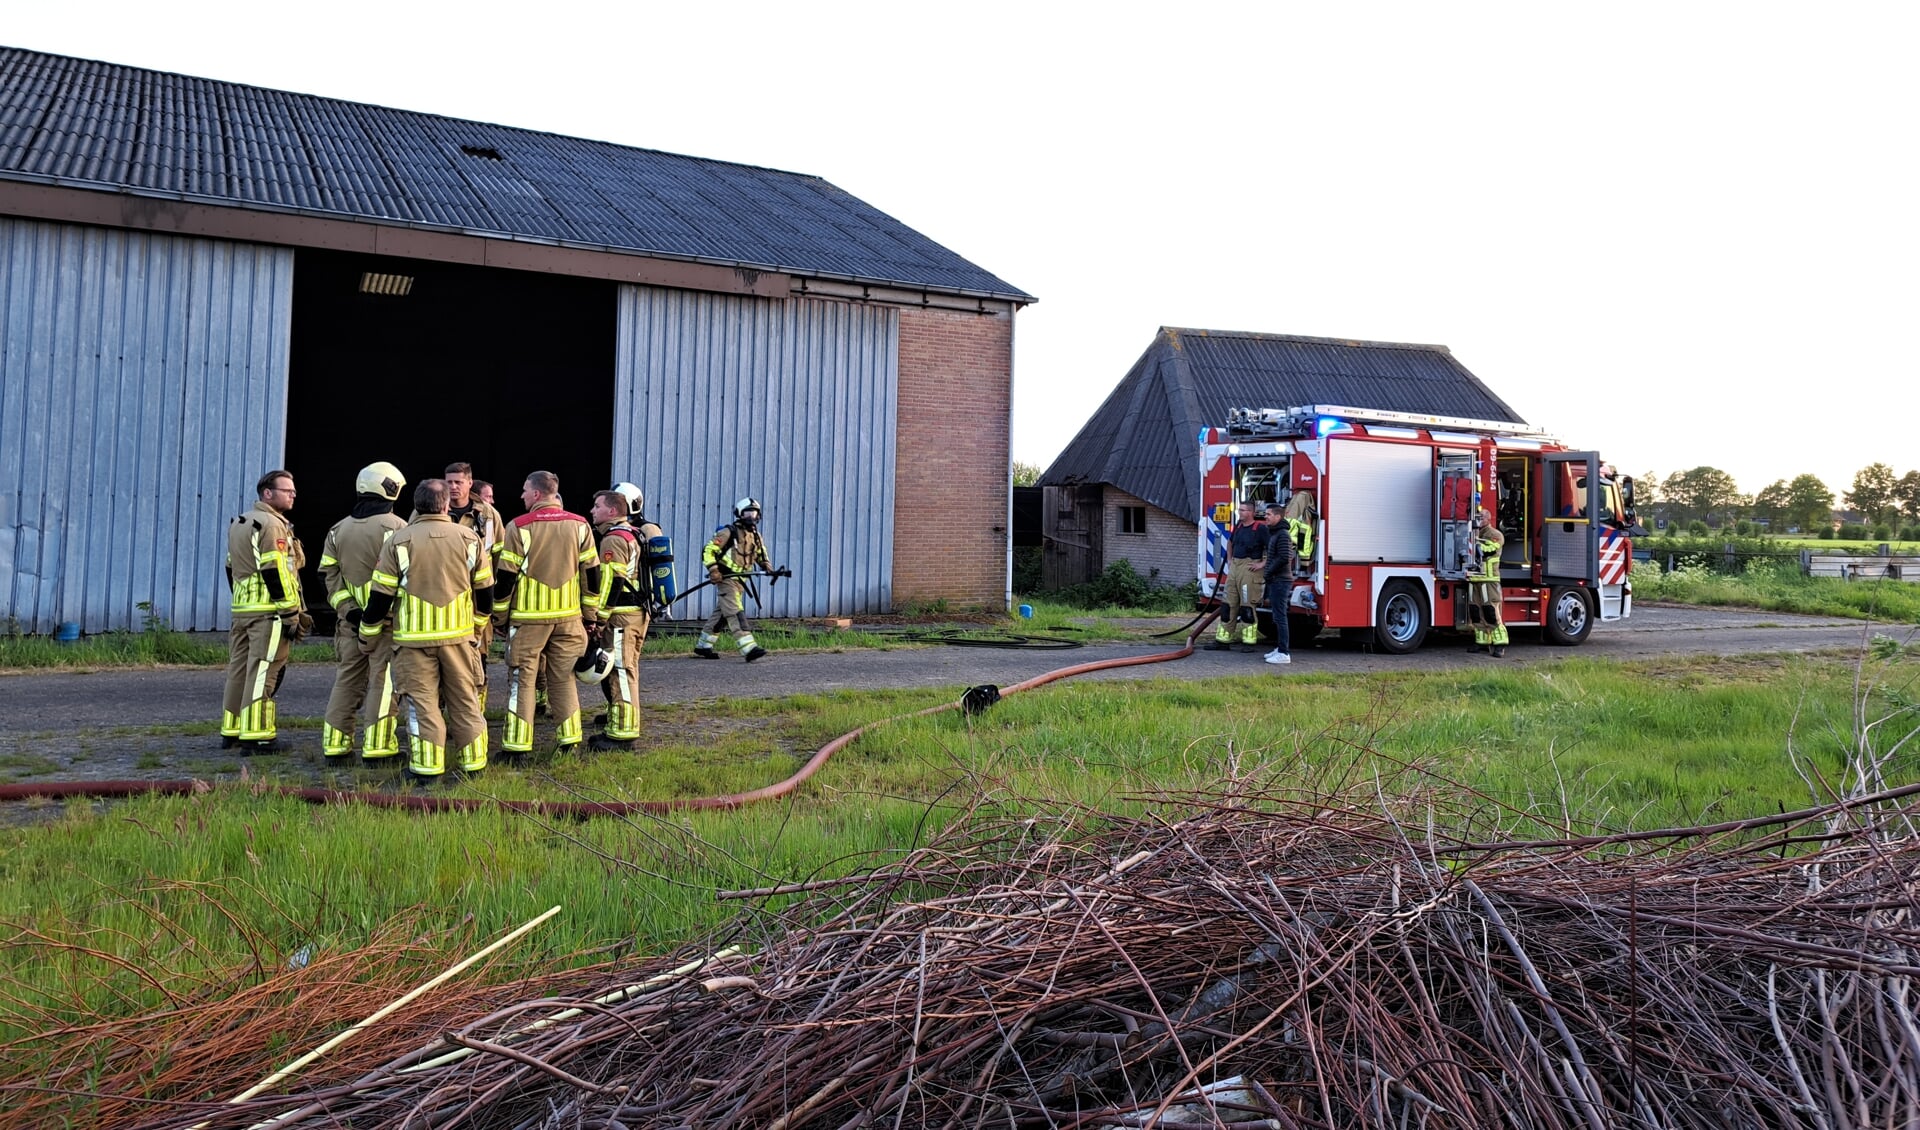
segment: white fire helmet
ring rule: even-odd
[[[763,511],[759,501],[752,497],[743,497],[736,502],[733,513],[736,518],[743,517],[748,510],[759,512]]]
[[[610,489],[624,497],[627,502],[630,515],[640,515],[643,510],[645,498],[642,489],[633,483],[622,481],[614,484]]]
[[[614,667],[611,658],[605,650],[599,647],[590,647],[575,664],[574,673],[577,680],[583,684],[594,685],[603,681]]]
[[[359,471],[356,478],[355,489],[358,494],[376,495],[390,501],[397,501],[406,480],[400,469],[385,461],[370,464]]]

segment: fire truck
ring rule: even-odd
[[[1311,500],[1311,555],[1304,555],[1286,601],[1294,640],[1307,640],[1329,627],[1392,654],[1415,651],[1433,629],[1469,630],[1466,577],[1477,566],[1471,522],[1476,507],[1485,507],[1506,538],[1499,562],[1506,625],[1539,627],[1548,643],[1569,646],[1584,642],[1596,621],[1622,620],[1631,614],[1632,536],[1645,536],[1634,520],[1632,479],[1616,477],[1595,452],[1573,450],[1524,424],[1326,405],[1279,409],[1233,409],[1225,425],[1203,429],[1199,439],[1202,498],[1198,552],[1201,596],[1213,597],[1225,575],[1229,532],[1240,503],[1288,503],[1303,492]]]

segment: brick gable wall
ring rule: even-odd
[[[900,314],[893,599],[896,607],[944,599],[954,605],[1005,607],[1010,536],[1008,526],[1013,318],[1005,312],[992,316],[945,310],[904,308]]]
[[[1126,558],[1140,575],[1151,577],[1155,584],[1177,587],[1195,579],[1198,567],[1198,529],[1195,522],[1176,516],[1115,487],[1106,485],[1103,498],[1103,566]],[[1121,534],[1121,507],[1145,507],[1146,528],[1144,534]]]

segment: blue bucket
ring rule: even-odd
[[[1018,606],[1019,616],[1024,619],[1031,619],[1033,616],[1033,609],[1031,605],[1027,604],[1022,604]]]
[[[78,623],[69,621],[61,622],[57,625],[54,639],[60,643],[70,643],[78,641],[80,637],[80,627]]]

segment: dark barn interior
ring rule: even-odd
[[[412,487],[457,460],[474,464],[475,477],[495,484],[495,503],[506,520],[524,512],[519,493],[526,473],[541,468],[558,474],[566,507],[585,515],[593,492],[610,485],[616,329],[616,287],[605,281],[300,248],[296,254],[291,340],[287,467],[295,475],[300,495],[293,519],[309,554],[308,603],[317,613],[327,608],[315,567],[326,530],[349,512],[358,468],[381,459],[398,465],[409,480],[395,511],[410,514]]]

